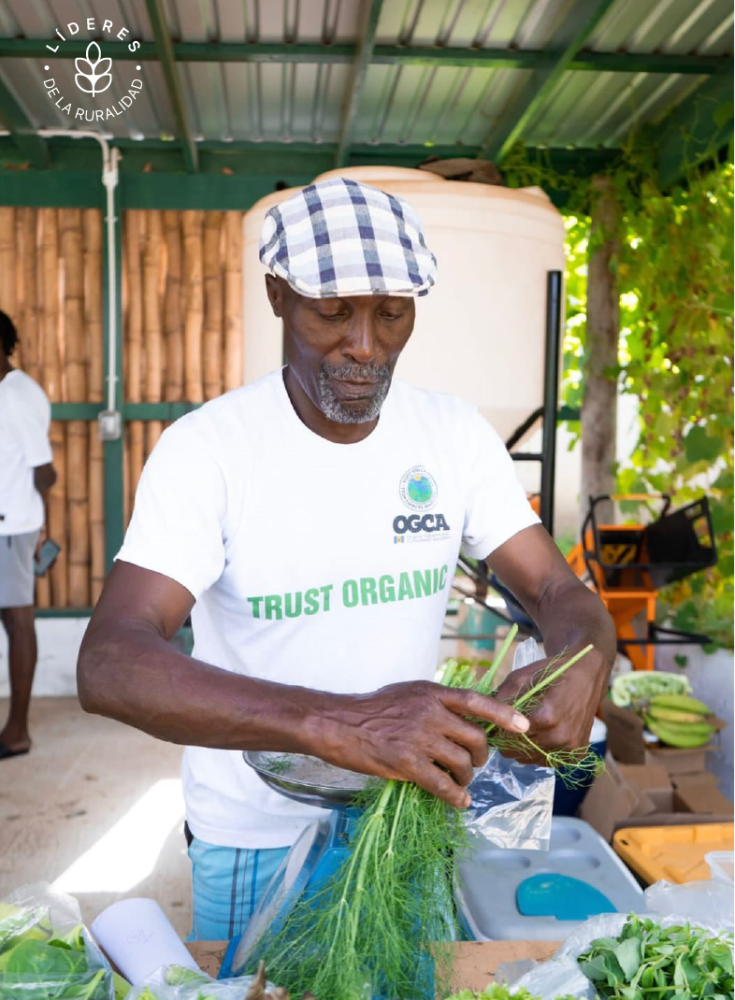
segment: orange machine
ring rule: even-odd
[[[707,637],[695,635],[656,625],[656,602],[659,588],[716,563],[717,559],[707,497],[703,498],[669,514],[671,500],[668,495],[631,494],[589,497],[589,510],[583,526],[582,539],[570,552],[567,559],[575,574],[595,588],[615,622],[619,650],[627,655],[636,670],[654,669],[655,645],[707,641]],[[598,524],[596,510],[602,503],[642,503],[653,501],[661,501],[662,508],[658,518],[650,523]]]

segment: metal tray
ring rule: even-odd
[[[339,768],[312,756],[274,751],[243,751],[243,759],[270,788],[299,803],[325,808],[346,808],[353,804],[355,798],[369,782],[382,780],[363,774]]]

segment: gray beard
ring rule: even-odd
[[[319,403],[321,411],[332,422],[346,424],[358,424],[370,422],[377,419],[390,387],[392,375],[389,365],[378,366],[349,363],[339,366],[332,366],[323,361],[319,374]],[[370,399],[347,405],[338,400],[333,393],[330,383],[330,376],[347,380],[352,379],[374,379],[378,382],[374,396]]]

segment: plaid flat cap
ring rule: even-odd
[[[334,178],[308,186],[296,195],[267,212],[261,233],[260,259],[275,275],[283,278],[299,294],[312,298],[338,297],[377,294],[399,296],[424,296],[435,282],[436,258],[426,247],[420,221],[415,211],[402,199],[350,179]]]

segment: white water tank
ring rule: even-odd
[[[544,351],[547,271],[564,271],[564,228],[561,216],[540,188],[514,190],[483,184],[449,181],[425,171],[388,167],[358,167],[323,173],[317,180],[340,176],[356,179],[406,199],[417,211],[423,223],[427,244],[438,260],[437,284],[426,297],[417,298],[417,322],[412,336],[397,365],[396,376],[418,387],[452,393],[475,403],[505,440],[543,401]],[[264,269],[258,258],[258,243],[263,217],[268,209],[291,196],[296,189],[275,192],[255,204],[245,217],[244,306],[245,382],[251,381],[282,364],[281,322],[273,317],[264,291]]]

